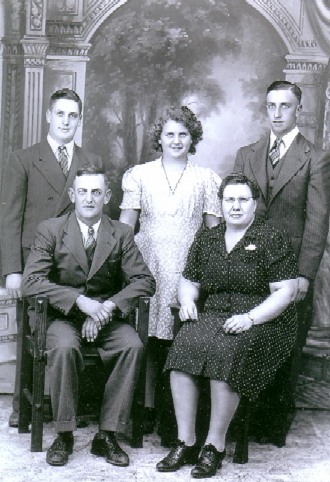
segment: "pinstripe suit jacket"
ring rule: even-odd
[[[6,169],[2,191],[1,228],[1,240],[2,274],[19,273],[23,271],[23,251],[27,252],[33,241],[38,224],[45,219],[56,217],[71,211],[73,207],[67,193],[69,188],[72,184],[77,169],[87,164],[93,164],[100,167],[102,162],[100,157],[85,151],[75,145],[71,167],[67,179],[64,175],[46,139],[26,149],[19,150],[12,153]]]
[[[270,197],[267,203],[267,187],[268,183],[266,167],[266,161],[268,154],[269,135],[255,143],[240,149],[237,154],[234,168],[234,172],[242,172],[259,186],[261,196],[258,202],[256,214],[262,217],[265,221],[279,229],[285,229],[291,237],[296,254],[298,258],[300,274],[312,280],[315,276],[325,248],[329,224],[330,198],[330,154],[316,149],[314,145],[299,133],[288,151],[283,165]]]

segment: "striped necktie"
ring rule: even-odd
[[[68,161],[68,155],[67,150],[65,146],[59,146],[58,149],[58,160],[61,168],[65,176],[67,176],[69,170]]]
[[[272,147],[269,153],[269,156],[272,167],[275,168],[276,165],[280,159],[280,147],[282,140],[281,138],[276,138]]]
[[[88,229],[88,236],[85,245],[85,249],[87,256],[88,260],[90,261],[93,255],[95,249],[96,243],[95,236],[94,238],[95,233],[94,228],[91,226],[89,226]]]

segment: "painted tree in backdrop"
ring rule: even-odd
[[[102,154],[104,159],[108,160],[113,182],[119,184],[123,173],[129,166],[150,160],[152,156],[148,144],[148,131],[163,108],[169,105],[180,105],[184,99],[191,95],[197,96],[199,101],[208,113],[224,100],[222,90],[218,81],[212,77],[212,62],[215,57],[236,56],[240,50],[240,40],[235,36],[239,30],[241,1],[201,0],[130,0],[118,10],[101,26],[94,39],[87,79],[87,103],[89,107],[85,113],[85,130],[88,140],[88,147]]]

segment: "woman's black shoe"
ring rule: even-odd
[[[156,469],[160,472],[173,472],[179,470],[183,465],[188,464],[195,464],[198,458],[199,449],[196,445],[190,446],[186,446],[184,442],[178,440],[175,446],[171,450],[167,456],[158,463],[157,462]]]
[[[225,456],[225,449],[223,452],[219,452],[212,444],[208,444],[203,447],[202,448],[198,461],[196,465],[191,472],[191,476],[194,478],[208,478],[214,476],[219,468],[221,468],[223,460]]]

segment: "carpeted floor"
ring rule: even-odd
[[[87,427],[76,431],[74,452],[66,466],[57,468],[49,466],[45,460],[45,452],[52,442],[54,434],[51,424],[45,424],[44,433],[44,452],[32,454],[29,450],[30,434],[18,434],[17,430],[8,427],[8,419],[11,409],[11,396],[0,394],[0,482],[103,482],[152,482],[191,481],[190,473],[191,467],[186,466],[178,472],[170,474],[159,474],[155,469],[156,463],[167,453],[167,449],[160,447],[158,435],[145,436],[144,449],[131,449],[126,439],[121,441],[122,446],[129,453],[131,464],[126,468],[117,468],[90,454],[90,443],[97,429],[97,424],[91,424]],[[299,381],[298,402],[299,409],[291,428],[286,447],[278,448],[268,445],[261,445],[251,442],[249,446],[249,463],[245,465],[237,465],[232,462],[234,448],[233,444],[228,444],[226,457],[222,468],[212,480],[226,482],[330,482],[330,384],[302,377]]]

